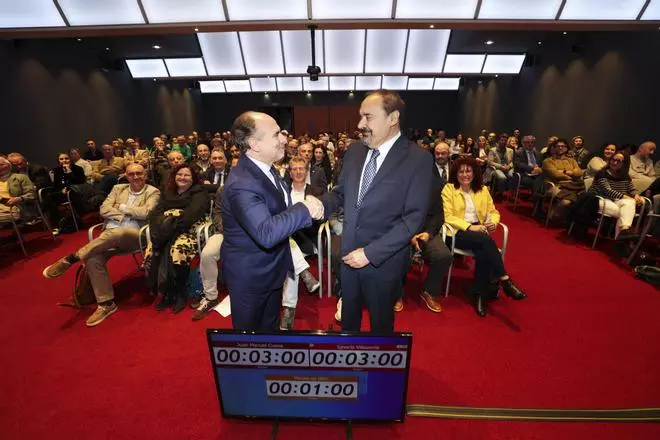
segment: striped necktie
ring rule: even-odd
[[[374,149],[375,150],[371,150],[371,156],[365,168],[363,176],[357,201],[357,208],[360,208],[363,199],[365,195],[372,183],[377,171],[377,165],[376,161],[380,153],[379,151]]]

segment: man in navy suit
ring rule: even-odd
[[[294,269],[288,239],[295,231],[312,225],[312,218],[322,218],[323,207],[317,199],[307,198],[301,203],[292,204],[289,189],[272,165],[283,158],[286,139],[275,120],[267,114],[254,112],[245,112],[236,119],[233,128],[235,143],[241,150],[240,160],[225,182],[221,207],[223,223],[224,240],[221,249],[223,278],[231,297],[231,308],[233,327],[238,330],[274,331],[278,329],[281,294],[285,278]]]
[[[360,331],[363,304],[369,309],[371,332],[385,333],[392,332],[394,327],[394,303],[402,296],[403,280],[409,265],[411,239],[422,227],[427,215],[433,174],[433,164],[427,152],[400,135],[400,121],[405,105],[397,92],[381,90],[368,94],[361,104],[359,128],[362,134],[362,141],[351,146],[345,155],[343,168],[337,186],[323,198],[326,216],[341,207],[345,208],[341,246],[342,264],[340,269],[342,288],[342,329],[350,331]]]

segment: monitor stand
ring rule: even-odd
[[[271,434],[270,436],[270,440],[276,440],[279,427],[278,419],[273,419]],[[346,439],[348,440],[352,440],[352,422],[353,421],[349,420],[346,423]]]

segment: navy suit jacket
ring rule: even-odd
[[[297,230],[312,225],[312,219],[306,207],[301,202],[287,208],[282,194],[255,164],[247,157],[242,155],[237,165],[226,180],[223,192],[221,206],[224,238],[221,248],[221,255],[223,278],[230,294],[252,293],[256,294],[282,288],[287,272],[294,271],[288,238]]]
[[[409,241],[422,227],[427,215],[431,191],[434,165],[427,152],[406,138],[401,136],[394,144],[385,159],[363,199],[359,211],[356,206],[363,165],[367,157],[368,147],[361,143],[353,143],[346,153],[338,183],[323,199],[326,216],[340,208],[344,207],[344,220],[341,244],[342,256],[358,248],[363,248],[370,264],[359,270],[366,274],[388,280],[397,280],[404,276],[409,263]]]

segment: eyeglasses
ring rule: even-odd
[[[624,162],[620,159],[611,159],[610,162],[613,163],[619,163]]]

